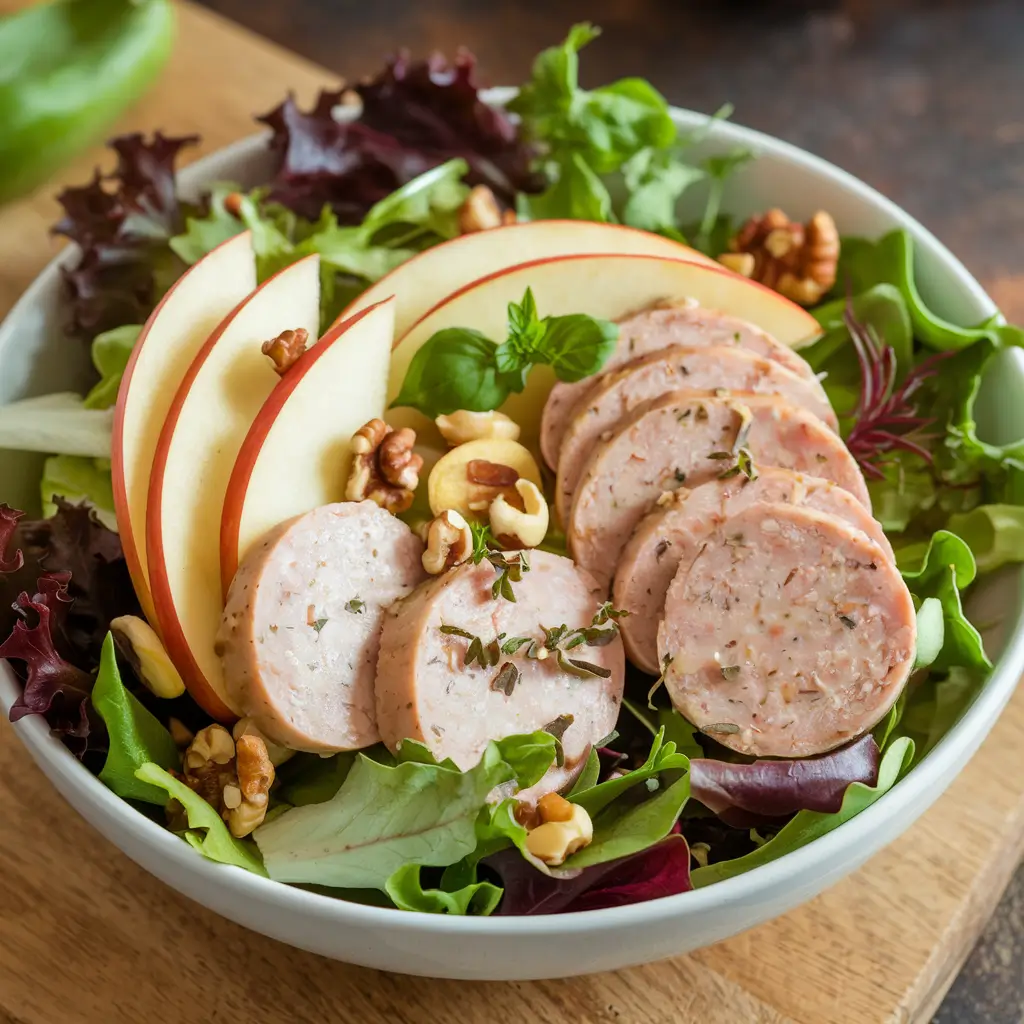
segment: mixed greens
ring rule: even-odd
[[[301,753],[280,766],[267,817],[253,839],[235,839],[215,809],[176,775],[181,759],[172,724],[195,730],[209,722],[190,698],[156,699],[116,656],[110,620],[139,612],[115,528],[109,468],[111,413],[123,371],[145,319],[184,269],[237,232],[251,230],[261,279],[312,252],[321,255],[324,324],[330,323],[351,298],[416,253],[459,234],[458,215],[473,185],[484,184],[522,219],[570,218],[623,223],[689,243],[712,257],[724,252],[733,227],[723,211],[725,181],[752,154],[739,150],[694,162],[662,96],[643,79],[625,79],[588,92],[578,85],[578,53],[598,32],[578,24],[563,44],[542,52],[507,113],[482,103],[470,55],[454,62],[396,60],[357,89],[351,116],[336,117],[341,93],[324,92],[309,112],[289,100],[264,117],[278,168],[272,181],[247,192],[231,182],[217,183],[198,204],[180,200],[173,167],[191,139],[131,136],[114,140],[117,170],[60,196],[65,215],[57,229],[82,249],[65,275],[69,344],[90,344],[96,380],[88,394],[28,399],[0,409],[0,447],[46,452],[39,521],[0,505],[0,658],[12,659],[25,685],[11,720],[37,714],[112,791],[173,828],[204,857],[349,900],[424,912],[479,915],[568,912],[641,901],[706,885],[776,859],[835,828],[883,795],[938,742],[982,686],[992,665],[960,599],[977,577],[1024,556],[1024,443],[998,447],[978,437],[975,405],[984,373],[1003,348],[1024,344],[1024,331],[995,319],[969,328],[947,323],[926,307],[915,284],[912,238],[900,229],[877,240],[843,238],[836,288],[815,310],[823,336],[803,353],[822,375],[918,610],[917,670],[903,696],[874,733],[841,750],[802,762],[749,761],[694,730],[640,674],[629,680],[619,731],[594,750],[566,796],[593,820],[594,841],[554,869],[530,855],[512,791],[534,785],[560,758],[559,726],[493,741],[476,767],[464,772],[408,740],[394,756],[382,746],[325,758]],[[434,336],[412,361],[400,402],[432,414],[492,408],[520,389],[531,366],[547,362],[567,382],[599,369],[616,338],[590,316],[540,319],[530,291],[511,309],[505,339],[455,329]],[[695,224],[678,222],[679,197],[703,182],[705,211]],[[494,567],[509,583],[527,567],[511,561]],[[475,561],[498,558],[478,532]],[[616,629],[610,607],[591,630]]]

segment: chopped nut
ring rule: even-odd
[[[506,548],[532,548],[538,546],[547,534],[549,523],[549,511],[547,503],[540,489],[530,480],[519,478],[514,485],[524,505],[524,511],[520,511],[509,503],[502,493],[490,504],[489,515],[491,530],[497,540]]]
[[[306,350],[308,339],[308,331],[303,328],[292,330],[285,330],[275,338],[264,342],[261,348],[262,353],[270,358],[278,375],[283,376],[297,361]]]
[[[570,818],[566,820],[555,820],[545,821],[528,832],[526,842],[528,852],[549,866],[560,866],[567,857],[590,844],[593,838],[593,824],[587,811],[579,805],[570,805],[572,809]]]
[[[459,410],[451,414],[436,417],[435,422],[444,440],[452,447],[475,440],[491,438],[503,438],[515,441],[520,437],[520,427],[511,418],[497,411],[479,412],[464,410]]]
[[[791,221],[782,210],[772,209],[763,215],[750,218],[730,244],[730,252],[719,257],[719,261],[728,268],[760,282],[802,305],[814,305],[835,284],[840,248],[839,234],[833,219],[827,212],[819,211],[804,225]]]
[[[225,198],[223,204],[225,211],[232,216],[238,218],[241,213],[242,202],[244,198],[242,193],[236,191],[228,194]]]
[[[426,534],[426,548],[421,556],[424,570],[432,575],[438,575],[464,561],[472,554],[473,548],[472,532],[465,518],[456,510],[446,510],[429,523]]]
[[[450,450],[438,460],[431,470],[428,482],[428,497],[430,508],[435,515],[452,508],[471,521],[487,522],[487,508],[502,494],[509,504],[518,505],[521,500],[516,489],[519,479],[524,478],[540,486],[541,476],[536,461],[530,451],[518,442],[503,438],[492,437],[466,442]]]
[[[247,835],[263,821],[269,801],[269,790],[276,776],[264,740],[260,737],[244,733],[235,741],[223,726],[211,725],[198,733],[184,754],[184,780],[189,787],[215,808],[228,825],[232,835],[238,838]]]
[[[180,748],[185,748],[194,740],[194,733],[177,718],[171,717],[168,722],[168,729],[175,744]]]
[[[573,805],[558,793],[553,792],[544,795],[538,802],[538,809],[542,823],[571,821],[573,810]]]
[[[460,234],[473,233],[498,227],[503,223],[502,211],[491,189],[484,185],[477,185],[470,192],[458,213],[458,223]]]
[[[272,764],[276,767],[291,759],[296,754],[295,750],[280,745],[270,740],[260,731],[251,718],[245,716],[235,723],[232,732],[236,745],[243,736],[255,736],[263,741]]]
[[[186,690],[181,677],[171,661],[155,631],[142,619],[135,616],[121,616],[111,621],[110,627],[116,646],[141,682],[158,697],[169,699],[182,695]]]
[[[356,501],[368,499],[390,512],[397,513],[407,510],[412,504],[423,463],[423,458],[412,450],[417,436],[411,428],[392,430],[383,420],[373,419],[360,428],[353,437],[351,444],[353,460],[346,491],[346,499]]]

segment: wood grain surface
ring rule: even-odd
[[[5,721],[0,723],[0,1024],[114,1024],[224,1022],[302,1024],[306,1022],[480,1024],[508,1020],[555,1024],[582,1022],[699,1022],[703,1024],[873,1024],[929,1021],[1024,851],[1024,690],[1020,690],[985,744],[942,799],[907,834],[858,872],[813,902],[781,919],[689,957],[586,979],[537,983],[473,984],[407,978],[334,963],[252,934],[202,909],[146,875],[74,814],[35,768]],[[204,152],[251,130],[250,114],[271,107],[289,86],[308,98],[330,75],[208,13],[183,6],[180,39],[172,65],[155,91],[124,119],[123,127],[202,132]],[[55,250],[46,233],[56,214],[50,185],[36,196],[0,211],[0,316]],[[986,282],[1012,315],[1024,316],[1012,276],[991,274]],[[65,181],[83,180],[98,157],[95,153],[61,175]],[[0,12],[19,6],[23,0],[0,0]]]

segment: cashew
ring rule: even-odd
[[[578,805],[571,805],[572,809],[571,817],[567,821],[547,820],[528,832],[526,842],[528,852],[549,866],[560,866],[567,857],[590,844],[593,838],[593,826],[590,816],[584,808]]]
[[[459,410],[448,415],[441,415],[435,418],[435,423],[446,442],[452,447],[476,440],[494,438],[499,438],[517,441],[520,434],[520,427],[506,415],[497,411],[481,412]]]
[[[180,675],[167,654],[160,639],[155,632],[143,619],[131,615],[115,618],[109,625],[119,652],[128,661],[139,680],[156,696],[169,699],[182,695],[186,690]]]
[[[450,509],[444,511],[433,520],[427,528],[426,547],[422,555],[423,569],[431,575],[438,575],[450,568],[464,561],[472,554],[473,548],[472,532],[466,520],[459,512]]]
[[[291,759],[296,751],[275,743],[269,739],[260,731],[251,718],[246,717],[238,720],[232,730],[232,736],[236,743],[244,736],[253,736],[263,740],[271,763],[276,767]]]
[[[506,501],[518,503],[519,499],[516,484],[521,477],[541,487],[541,477],[537,463],[527,448],[509,439],[489,438],[470,441],[448,451],[434,466],[428,479],[428,501],[434,516],[446,510],[454,510],[470,521],[487,522],[487,508],[500,495],[505,495]]]
[[[489,509],[489,520],[493,535],[507,547],[533,548],[540,544],[547,533],[549,522],[549,511],[547,503],[539,488],[529,480],[521,478],[516,481],[515,488],[523,502],[525,511],[521,511],[510,504],[502,493],[493,501]]]

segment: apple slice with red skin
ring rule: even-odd
[[[146,524],[147,554],[153,602],[160,633],[169,654],[194,699],[214,718],[227,722],[237,717],[225,692],[221,661],[215,650],[216,634],[223,609],[218,526],[231,473],[238,453],[256,416],[280,379],[270,359],[261,350],[262,343],[288,330],[303,330],[315,343],[320,309],[319,256],[310,256],[284,269],[258,287],[223,319],[197,354],[176,393],[159,438],[150,479]]]
[[[220,535],[221,575],[226,589],[250,547],[279,523],[320,506],[343,500],[351,461],[350,441],[354,433],[370,419],[383,416],[396,303],[391,297],[344,320],[336,321],[313,349],[303,355],[282,378],[258,414],[238,454],[225,497]]]
[[[457,291],[483,277],[523,263],[565,255],[590,253],[647,254],[718,266],[716,262],[693,248],[652,233],[620,225],[573,220],[545,220],[518,223],[463,235],[426,250],[391,271],[354,300],[341,315],[346,318],[392,295],[396,296],[396,343],[420,318]]]
[[[186,271],[168,291],[145,324],[135,344],[121,382],[114,414],[111,462],[115,511],[122,545],[136,593],[151,625],[158,628],[150,589],[146,541],[146,522],[150,475],[161,430],[180,383],[201,346],[224,317],[256,287],[255,259],[250,232],[244,232],[218,246]]]
[[[507,304],[521,302],[526,289],[531,287],[540,317],[582,313],[614,321],[658,303],[696,300],[701,306],[736,316],[757,325],[783,343],[796,348],[821,334],[817,321],[807,311],[772,290],[716,265],[638,254],[585,254],[560,256],[517,265],[479,279],[457,291],[419,320],[399,341],[393,354],[388,390],[389,404],[399,393],[413,356],[439,330],[457,327],[475,329],[498,343],[507,335]],[[524,392],[510,396],[501,409],[521,426],[523,442],[532,446],[537,442],[542,408],[555,379],[550,367],[542,366],[532,369]],[[424,439],[437,433],[431,421],[413,409],[389,410],[388,420],[394,427],[411,426]]]

